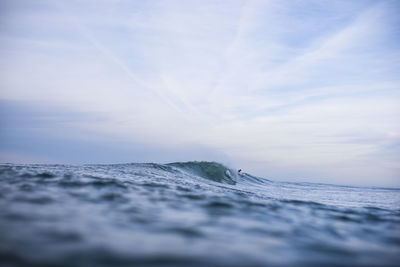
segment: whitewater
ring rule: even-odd
[[[140,163],[105,165],[36,165],[0,164],[0,266],[400,266],[400,189],[328,185],[324,184],[279,182],[245,173],[239,176],[236,170],[214,162],[179,162],[167,164]]]

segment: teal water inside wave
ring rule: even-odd
[[[7,266],[263,266],[318,266],[322,265],[375,266],[398,266],[400,259],[400,190],[387,188],[368,188],[306,183],[284,183],[253,176],[249,174],[240,175],[234,170],[214,162],[189,162],[165,164],[131,164],[74,166],[64,165],[24,165],[0,164],[0,265]]]

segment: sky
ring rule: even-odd
[[[78,0],[65,1],[43,0],[2,0],[0,6],[0,162],[85,164],[90,163],[167,162],[196,160],[215,161],[267,178],[286,181],[400,187],[400,1],[336,1],[332,0],[288,1],[201,0],[183,1]]]

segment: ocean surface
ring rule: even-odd
[[[26,165],[0,164],[0,266],[400,266],[400,189],[355,187],[308,183],[295,183],[279,182],[246,174],[238,176],[237,171],[213,162],[188,162],[165,164],[130,164],[73,166],[67,165]]]

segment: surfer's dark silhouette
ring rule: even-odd
[[[240,169],[239,169],[238,172],[240,175],[242,170]]]

